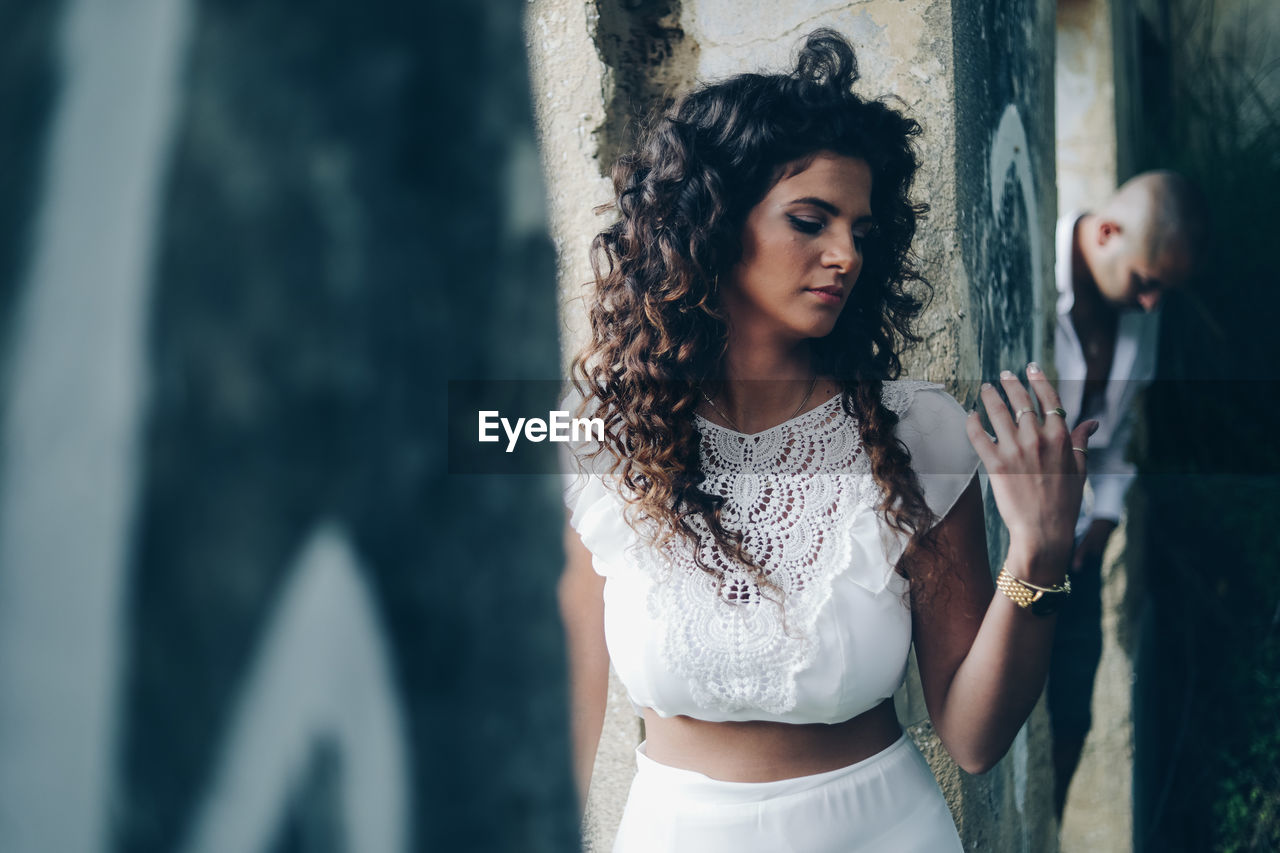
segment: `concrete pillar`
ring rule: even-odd
[[[1075,210],[1088,209],[1105,199],[1117,187],[1116,69],[1112,22],[1112,3],[1107,0],[1058,0],[1056,40],[1057,50],[1055,84],[1056,104],[1056,154],[1060,216]]]
[[[447,439],[449,379],[551,379],[558,371],[553,253],[547,230],[518,0],[473,4],[228,2],[224,0],[70,0],[8,7],[1,32],[0,141],[6,167],[0,203],[0,750],[0,850],[28,851],[566,851],[577,848],[576,807],[569,768],[563,643],[555,601],[562,513],[554,479],[454,472]],[[556,403],[550,383],[517,382],[520,408],[545,411]]]
[[[1057,45],[1056,94],[1059,215],[1096,208],[1133,169],[1135,158],[1131,114],[1140,96],[1136,72],[1137,43],[1134,4],[1109,0],[1059,0],[1057,7]],[[1139,561],[1135,540],[1130,539],[1131,524],[1126,521],[1113,534],[1103,561],[1102,618],[1103,649],[1094,685],[1091,728],[1068,794],[1060,833],[1063,852],[1129,849],[1133,832],[1133,778],[1134,738],[1132,706],[1137,634],[1132,604],[1142,596],[1131,568]]]
[[[590,208],[609,199],[606,176],[613,157],[630,142],[628,119],[669,101],[697,81],[761,67],[782,68],[804,32],[829,25],[850,37],[858,51],[864,94],[896,94],[925,130],[916,196],[933,207],[915,243],[937,292],[922,326],[926,342],[906,360],[909,375],[946,382],[963,402],[974,402],[979,380],[994,377],[1001,367],[1019,369],[1033,357],[1048,364],[1048,306],[1052,304],[1052,231],[1056,205],[1053,148],[1053,7],[1044,0],[879,0],[777,4],[736,0],[597,0],[532,0],[526,22],[554,237],[559,250],[563,322],[572,334],[582,329],[580,287],[591,279],[585,247],[606,221],[589,215]],[[1045,851],[1056,850],[1046,716],[1039,706],[1003,763],[981,778],[958,771],[933,734],[914,674],[897,698],[900,716],[930,758],[970,849]],[[616,705],[608,723],[593,782],[587,836],[607,850],[633,766],[628,754],[640,735],[628,708]],[[998,569],[1005,545],[994,505],[987,496],[993,569]],[[566,341],[566,354],[582,341],[579,333]]]

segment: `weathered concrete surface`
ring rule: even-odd
[[[622,816],[627,794],[636,771],[635,748],[643,738],[643,720],[636,715],[623,686],[611,668],[606,718],[594,766],[583,824],[583,853],[606,853],[610,851]]]
[[[1093,724],[1087,738],[1081,760],[1070,787],[1062,821],[1060,840],[1062,853],[1091,853],[1095,851],[1123,851],[1131,848],[1133,828],[1133,741],[1132,696],[1136,631],[1130,623],[1129,601],[1131,556],[1127,551],[1129,525],[1123,521],[1109,541],[1102,565],[1102,654],[1095,682],[1092,705]]]
[[[1106,198],[1118,184],[1117,177],[1115,77],[1111,3],[1107,0],[1063,0],[1057,4],[1056,113],[1056,164],[1058,179],[1059,216],[1074,210],[1086,209]]]
[[[526,9],[525,32],[539,136],[539,149],[544,171],[551,234],[556,248],[560,299],[563,304],[560,312],[562,361],[566,362],[586,339],[586,315],[580,300],[583,286],[593,279],[588,255],[591,237],[603,228],[604,219],[593,212],[597,206],[611,201],[611,185],[607,177],[609,166],[598,154],[606,120],[606,104],[611,102],[614,76],[602,62],[594,45],[597,20],[593,4],[584,0],[534,0]]]
[[[1120,179],[1120,161],[1133,162],[1132,152],[1122,152],[1119,109],[1128,109],[1126,99],[1137,83],[1132,79],[1133,27],[1126,19],[1133,13],[1126,3],[1119,8],[1109,0],[1064,0],[1057,5],[1056,116],[1059,215],[1094,208],[1111,194]],[[1133,650],[1124,642],[1131,632],[1124,604],[1130,584],[1129,562],[1124,555],[1128,526],[1122,523],[1110,540],[1103,566],[1102,613],[1103,648],[1093,692],[1093,724],[1068,794],[1059,839],[1065,853],[1130,849],[1132,836],[1133,770],[1133,722],[1132,718]]]
[[[851,36],[858,51],[864,95],[895,95],[924,128],[915,196],[933,207],[917,238],[916,249],[935,288],[933,303],[921,324],[925,343],[905,359],[909,375],[947,382],[963,402],[975,400],[978,381],[1036,358],[1048,364],[1046,305],[1051,304],[1052,230],[1054,217],[1052,88],[1053,14],[1049,4],[1035,0],[1009,3],[926,0],[847,2],[824,0],[784,4],[706,0],[628,3],[533,0],[527,20],[543,153],[560,264],[562,302],[570,334],[563,349],[570,354],[581,341],[580,285],[591,278],[585,248],[604,221],[591,218],[590,207],[609,198],[599,176],[630,137],[626,120],[703,80],[755,68],[783,68],[802,34],[829,25]],[[1056,827],[1052,818],[1047,718],[1039,706],[1004,763],[982,777],[970,777],[958,770],[932,734],[914,671],[896,698],[900,716],[930,759],[970,849],[1055,851]],[[633,767],[628,754],[636,739],[634,716],[625,708],[611,712],[596,768],[619,767],[616,777],[593,780],[587,838],[599,841],[610,838],[608,796],[624,797]],[[987,499],[994,570],[1005,547],[993,502]]]

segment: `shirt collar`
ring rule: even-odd
[[[1055,262],[1055,282],[1058,292],[1056,311],[1059,316],[1066,316],[1074,305],[1074,294],[1072,278],[1072,268],[1074,251],[1073,240],[1076,224],[1085,212],[1077,209],[1058,219],[1055,240],[1056,257]]]

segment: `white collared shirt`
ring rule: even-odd
[[[1136,467],[1126,459],[1127,446],[1132,435],[1136,415],[1134,408],[1137,395],[1155,378],[1159,323],[1159,309],[1150,313],[1134,310],[1120,312],[1112,364],[1106,387],[1102,410],[1083,414],[1081,408],[1087,368],[1083,350],[1070,316],[1074,300],[1072,281],[1073,242],[1075,226],[1084,212],[1072,212],[1058,221],[1056,233],[1055,281],[1058,293],[1056,307],[1055,364],[1059,380],[1059,390],[1069,426],[1073,428],[1082,420],[1091,417],[1099,419],[1099,428],[1089,440],[1088,478],[1094,497],[1092,508],[1081,518],[1119,520],[1123,511],[1125,495],[1136,474]]]

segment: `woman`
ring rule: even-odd
[[[936,384],[894,381],[922,304],[907,288],[922,281],[908,253],[921,207],[909,202],[918,125],[884,104],[851,94],[857,75],[853,51],[838,33],[811,33],[790,75],[741,75],[690,93],[614,170],[618,222],[596,237],[590,344],[575,362],[582,411],[607,423],[603,446],[579,448],[579,468],[568,489],[567,566],[560,590],[570,652],[577,778],[584,797],[603,718],[610,658],[646,726],[615,851],[738,851],[961,850],[954,824],[927,764],[896,721],[891,695],[903,680],[910,643],[915,644],[926,704],[942,742],[963,769],[983,773],[1004,754],[1043,688],[1054,622],[1048,605],[1060,597],[1081,491],[1089,421],[1069,436],[1054,388],[1034,365],[1027,367],[1031,392],[1006,370],[1000,380],[1016,415],[990,385],[981,393],[996,439]],[[991,583],[976,466],[983,461],[1011,542],[997,596]]]

